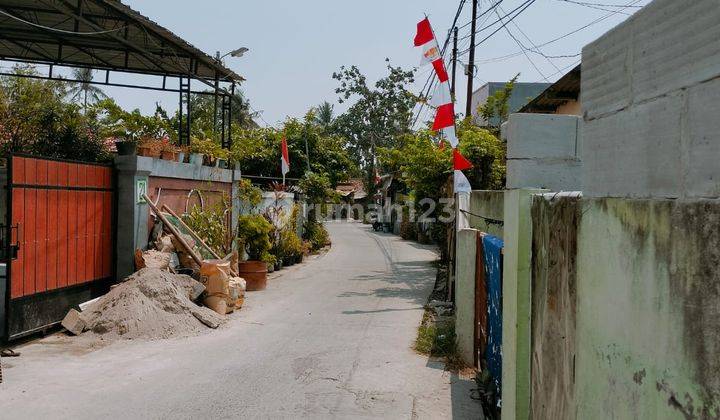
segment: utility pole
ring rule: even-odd
[[[472,106],[473,84],[475,61],[475,49],[477,14],[478,0],[473,0],[472,13],[471,33],[469,51],[469,60],[467,74],[468,78],[467,87],[466,110],[465,117],[469,119],[472,115]]]
[[[451,95],[453,102],[455,97],[456,79],[456,75],[457,57],[458,51],[457,47],[458,41],[458,29],[456,26],[453,31],[454,32],[453,39],[452,62],[452,72],[451,91]]]

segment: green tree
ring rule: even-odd
[[[30,76],[38,74],[32,66],[19,66],[14,69],[18,76],[5,76],[0,79],[0,152],[20,152],[49,157],[91,161],[106,160],[109,156],[99,133],[99,125],[94,114],[84,115],[77,104],[65,102],[68,90],[65,82],[40,80],[20,76]]]
[[[68,90],[68,93],[73,101],[82,100],[83,105],[83,109],[86,113],[89,105],[96,103],[101,100],[107,98],[107,95],[98,87],[92,84],[93,77],[93,73],[92,69],[86,68],[76,68],[72,70],[73,78],[80,82],[73,82]]]
[[[412,110],[416,103],[416,97],[409,89],[409,85],[414,82],[414,71],[407,71],[399,67],[393,67],[386,58],[388,75],[371,86],[365,77],[356,66],[341,67],[340,71],[333,74],[333,78],[341,85],[335,90],[340,96],[339,103],[355,100],[346,112],[337,117],[335,123],[335,131],[346,139],[347,143],[346,147],[357,164],[365,171],[369,185],[374,174],[376,147],[390,148],[398,145],[400,137],[411,132]]]
[[[501,124],[507,120],[509,113],[509,100],[512,94],[516,82],[520,74],[518,74],[506,83],[504,87],[488,97],[486,103],[478,107],[479,114],[487,121],[488,127],[497,133]],[[498,119],[498,124],[493,126],[492,122],[494,119]]]
[[[315,115],[312,110],[302,120],[290,118],[285,121],[282,127],[277,129],[271,128],[239,129],[235,131],[232,152],[233,159],[239,163],[244,173],[263,176],[280,177],[280,145],[284,135],[286,139],[291,164],[289,178],[302,178],[307,171],[309,160],[310,171],[327,177],[333,185],[357,173],[357,167],[345,148],[344,138],[329,133],[317,124]]]
[[[328,102],[325,101],[315,108],[315,123],[320,126],[326,129],[330,128],[334,122],[335,118],[334,113],[334,106]]]

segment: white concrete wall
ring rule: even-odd
[[[541,188],[556,191],[574,191],[582,189],[582,166],[580,155],[582,147],[580,134],[581,120],[578,116],[547,114],[516,114],[510,115],[507,123],[503,125],[503,136],[507,142],[507,178],[506,185],[508,189],[523,188]]]
[[[720,27],[720,3],[716,0],[656,0],[628,20],[583,49],[582,103],[584,110],[583,192],[590,197],[681,198],[715,198],[720,196],[720,167],[717,163],[720,152],[720,85]]]

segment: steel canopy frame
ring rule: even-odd
[[[105,72],[105,81],[90,81],[93,84],[179,93],[180,99],[178,137],[181,144],[189,144],[190,110],[190,94],[211,94],[222,99],[223,107],[221,111],[222,132],[222,147],[231,147],[231,123],[229,118],[235,85],[245,80],[218,61],[151,20],[116,0],[0,0],[0,60],[49,66],[47,75],[29,75],[4,72],[0,75],[80,82],[53,74],[54,66],[87,68]],[[112,72],[158,76],[162,77],[162,86],[111,82]],[[193,90],[190,83],[194,80],[213,90]],[[168,86],[168,78],[178,79],[178,88]]]

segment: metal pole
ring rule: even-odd
[[[453,39],[452,62],[452,72],[451,91],[451,95],[454,101],[456,89],[456,77],[457,57],[458,51],[457,47],[458,41],[458,29],[456,26],[453,31],[454,33]]]
[[[467,89],[466,108],[465,118],[470,118],[472,115],[472,106],[473,84],[474,74],[475,50],[477,15],[478,0],[473,0],[472,13],[471,36],[469,50],[468,77]]]
[[[311,171],[310,164],[309,149],[308,145],[307,136],[305,136],[305,145],[306,153],[307,169],[309,173]]]

